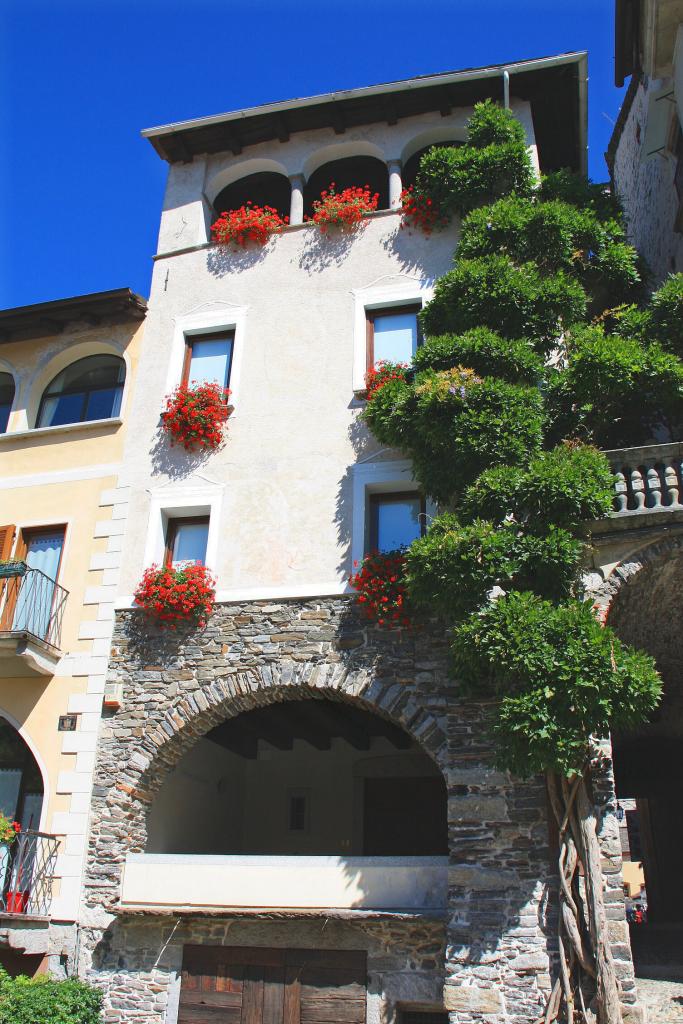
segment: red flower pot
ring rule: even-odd
[[[21,891],[8,891],[6,898],[6,909],[8,913],[25,914],[27,910],[30,894],[30,890],[23,890]]]

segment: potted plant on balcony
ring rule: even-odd
[[[25,575],[27,568],[26,562],[22,560],[11,560],[0,561],[0,578],[12,578]]]
[[[337,228],[348,231],[354,230],[367,215],[377,209],[380,194],[371,192],[369,185],[348,187],[337,193],[334,181],[327,190],[322,192],[320,198],[313,201],[313,216],[307,219],[317,225],[323,235],[331,228]]]
[[[211,227],[212,239],[215,243],[244,247],[249,243],[264,246],[272,235],[280,233],[288,223],[289,218],[281,216],[276,209],[268,205],[260,206],[249,202],[237,209],[223,212]]]
[[[17,876],[12,872],[10,876],[10,886],[6,893],[5,905],[7,913],[26,913],[30,892],[29,888],[22,888],[22,880],[23,870],[20,863]],[[0,814],[0,846],[5,847],[5,866],[7,863],[7,859],[21,829],[20,823],[9,818],[3,814]]]
[[[219,447],[223,440],[223,427],[233,408],[227,403],[230,390],[223,387],[217,382],[209,382],[199,383],[181,383],[166,399],[166,405],[161,414],[162,427],[170,437],[172,445],[181,444],[188,450],[201,450],[210,451]]]
[[[197,562],[178,567],[152,565],[145,571],[135,594],[135,602],[152,619],[162,626],[174,630],[183,625],[203,627],[214,606],[215,592],[215,581],[205,565]]]

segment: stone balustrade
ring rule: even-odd
[[[615,516],[635,515],[662,511],[671,512],[678,510],[683,511],[683,441],[674,443],[610,450],[605,453],[615,474]]]

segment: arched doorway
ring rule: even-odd
[[[431,857],[447,855],[446,787],[441,771],[405,731],[381,717],[352,704],[320,698],[280,702],[235,716],[208,732],[182,758],[164,782],[149,811],[147,853],[192,854],[307,855]]]
[[[615,779],[624,863],[625,893],[636,965],[646,965],[652,960],[680,959],[683,949],[683,887],[681,883],[681,851],[683,847],[683,818],[680,807],[683,749],[683,615],[680,598],[683,591],[683,554],[666,554],[650,561],[621,588],[613,603],[608,620],[622,640],[653,655],[664,682],[664,699],[650,723],[633,732],[616,734],[612,737]]]
[[[31,751],[17,730],[4,718],[0,716],[0,812],[12,820],[18,821],[24,830],[38,830],[40,825],[43,797],[43,781],[39,767]]]

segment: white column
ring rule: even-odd
[[[302,174],[290,175],[291,193],[289,223],[292,225],[303,223],[304,205],[304,192],[305,180]]]
[[[400,197],[402,189],[402,165],[400,159],[387,160],[387,165],[389,177],[389,209],[397,209],[400,207]]]

